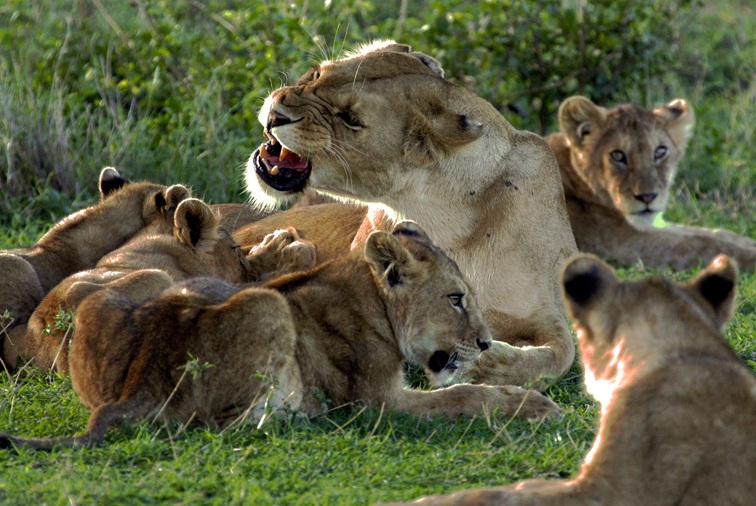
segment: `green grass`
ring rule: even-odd
[[[531,423],[490,416],[455,421],[425,420],[356,406],[338,409],[309,421],[271,422],[260,428],[244,427],[226,431],[144,422],[111,431],[102,445],[93,449],[62,449],[47,453],[0,451],[0,504],[304,504],[366,504],[479,486],[502,484],[535,476],[555,478],[573,475],[589,448],[596,430],[597,405],[582,391],[580,370],[577,365],[546,393],[567,410],[562,422]],[[167,107],[139,118],[118,107],[126,90],[104,86],[113,70],[105,62],[95,80],[81,79],[76,90],[55,88],[55,77],[66,75],[57,56],[65,40],[49,40],[41,59],[33,46],[14,47],[15,63],[0,67],[0,135],[6,150],[0,175],[0,248],[30,244],[59,217],[92,201],[97,173],[103,165],[118,164],[132,175],[170,184],[180,182],[192,184],[195,194],[219,201],[241,200],[239,167],[260,137],[253,110],[294,61],[311,62],[316,41],[286,39],[298,26],[284,26],[283,8],[253,13],[252,18],[277,22],[276,30],[260,31],[260,42],[249,38],[227,48],[233,58],[250,59],[251,72],[265,73],[269,85],[229,99],[232,71],[224,66],[210,69],[207,79],[171,81],[171,96],[158,97]],[[746,0],[711,1],[685,29],[678,65],[646,90],[646,106],[654,106],[676,97],[688,98],[697,113],[696,129],[676,183],[676,192],[666,217],[671,221],[709,227],[722,227],[756,238],[756,171],[754,76],[756,15]],[[83,431],[88,415],[64,376],[32,374],[28,368],[12,376],[0,372],[0,431],[34,437],[71,435]],[[65,33],[65,19],[83,29],[107,34],[84,39],[91,47],[114,37],[100,11],[81,1],[73,21],[49,6],[57,3],[14,0],[0,10],[0,21],[38,17],[47,34]],[[741,274],[736,311],[725,335],[740,358],[756,371],[756,274]],[[190,60],[167,36],[155,53],[136,47],[157,61],[163,57],[177,75]],[[207,28],[216,21],[193,11],[198,32],[184,34],[189,41],[201,39],[211,54],[221,32]],[[635,266],[618,271],[623,280],[656,273],[680,280],[689,278],[695,271],[648,270]],[[136,88],[135,95],[148,98],[154,79],[172,79],[166,73],[141,83],[138,70],[120,68]],[[170,99],[193,101],[188,114],[170,116]],[[145,19],[123,17],[109,10],[123,33]],[[228,20],[234,30],[256,19]],[[31,75],[48,83],[46,88],[31,86]],[[155,141],[154,128],[166,128],[166,135]],[[86,94],[86,103],[61,100]],[[241,104],[225,111],[218,103]],[[24,9],[34,5],[15,19],[12,11]],[[264,42],[278,41],[277,52]],[[401,38],[412,43],[412,33]],[[437,48],[417,47],[432,53]]]
[[[356,406],[338,409],[312,420],[275,421],[258,428],[249,426],[220,431],[198,427],[144,422],[111,431],[102,445],[93,449],[59,449],[52,452],[0,452],[0,504],[101,504],[110,503],[153,504],[160,501],[178,504],[367,504],[381,500],[406,500],[424,494],[448,492],[462,488],[497,485],[535,476],[558,478],[573,475],[590,446],[595,433],[598,412],[595,403],[582,392],[580,369],[576,366],[546,393],[567,410],[562,422],[529,422],[492,416],[461,419],[453,423],[442,419],[427,420]],[[0,374],[0,430],[35,437],[73,434],[83,430],[89,413],[77,400],[66,377],[36,374],[28,368],[13,376]],[[725,335],[739,356],[756,371],[756,274],[743,274],[740,279],[739,306]],[[642,274],[640,267],[620,270],[622,278],[635,278]],[[680,280],[690,277],[690,272],[655,271]]]

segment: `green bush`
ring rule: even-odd
[[[417,0],[404,5],[370,0],[299,2],[209,0],[202,2],[174,2],[166,0],[134,0],[130,2],[83,2],[75,0],[8,0],[0,10],[0,44],[9,50],[0,53],[0,134],[4,153],[0,160],[0,224],[9,224],[9,215],[20,211],[33,218],[64,214],[73,198],[93,199],[96,175],[103,166],[116,165],[132,177],[190,184],[198,195],[217,202],[242,200],[241,166],[262,137],[256,115],[265,95],[320,60],[335,57],[365,40],[393,37],[440,58],[450,78],[469,86],[500,109],[518,127],[542,133],[553,130],[556,109],[563,98],[580,92],[605,105],[632,99],[648,106],[673,97],[657,95],[680,57],[680,39],[700,7],[695,0],[660,2],[649,0],[505,0],[472,2],[461,0]],[[715,89],[731,89],[729,77],[735,71],[738,83],[746,82],[748,74],[737,54],[711,64],[717,73]],[[701,176],[706,191],[719,180],[717,172]],[[731,45],[737,36],[722,35],[716,44]],[[714,146],[702,154],[712,159],[718,156]],[[742,184],[743,178],[733,178],[732,185]]]

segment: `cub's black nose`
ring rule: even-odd
[[[479,340],[481,339],[476,339],[477,344],[482,352],[490,348],[491,344],[490,342],[484,341]]]
[[[655,200],[658,195],[657,193],[643,193],[635,196],[636,199],[646,204],[650,204],[653,200]]]

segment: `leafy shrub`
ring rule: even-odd
[[[302,2],[207,0],[203,2],[174,2],[167,0],[134,0],[127,2],[81,2],[74,0],[8,0],[0,10],[0,44],[9,50],[0,55],[0,134],[4,151],[0,161],[0,207],[4,215],[24,208],[31,213],[61,213],[49,192],[71,198],[82,193],[93,196],[94,180],[102,165],[116,165],[133,178],[149,178],[168,183],[181,182],[194,186],[197,194],[216,201],[241,201],[241,166],[262,137],[256,114],[267,93],[323,58],[338,57],[342,50],[373,38],[393,37],[439,57],[450,77],[469,86],[500,108],[516,126],[542,133],[553,128],[556,108],[563,98],[579,92],[607,105],[633,97],[648,102],[648,90],[675,58],[680,27],[694,9],[695,0],[595,0],[506,0],[470,2],[463,0],[423,0],[392,3],[369,0]]]

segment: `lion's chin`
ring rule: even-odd
[[[250,201],[253,205],[262,210],[269,210],[286,207],[297,199],[301,195],[302,191],[279,191],[272,187],[259,176],[255,163],[255,158],[260,156],[256,150],[247,162],[245,169],[245,176],[246,190]]]
[[[638,230],[644,230],[654,228],[664,228],[658,224],[663,223],[661,216],[661,212],[649,210],[648,211],[624,215],[627,222]]]

